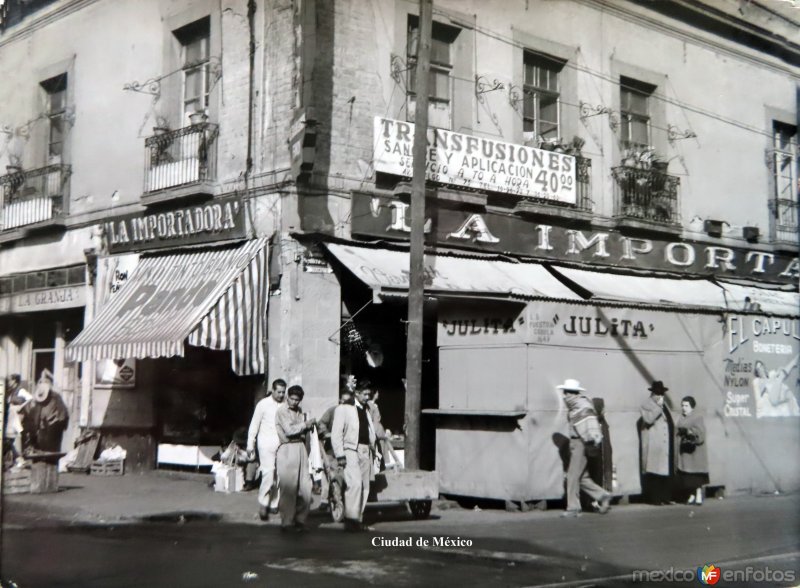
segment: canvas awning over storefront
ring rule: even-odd
[[[581,300],[576,294],[562,284],[540,265],[531,263],[514,263],[491,259],[456,257],[448,255],[425,255],[425,292],[434,295],[463,295],[526,299],[543,298],[561,300]],[[377,293],[383,295],[405,295],[409,285],[409,256],[407,252],[348,245],[326,244],[327,249],[358,278]]]
[[[632,304],[641,304],[710,310],[714,309],[725,310],[726,304],[723,289],[706,279],[676,279],[613,274],[559,267],[554,267],[555,271],[590,293],[592,301],[621,302]]]
[[[67,357],[71,360],[110,359],[183,356],[185,343],[217,350],[231,350],[232,371],[240,375],[265,373],[265,358],[263,344],[265,332],[265,310],[267,291],[267,241],[258,238],[233,248],[216,248],[193,252],[164,255],[143,256],[127,283],[67,348]]]
[[[778,289],[771,289],[749,285],[744,285],[718,281],[725,292],[725,297],[729,311],[742,312],[759,312],[764,314],[796,317],[800,315],[800,294]]]

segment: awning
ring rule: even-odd
[[[125,285],[66,349],[67,359],[74,360],[137,358],[183,356],[185,342],[218,350],[231,350],[233,371],[240,375],[251,375],[266,372],[263,344],[265,329],[265,308],[267,297],[267,243],[265,239],[256,239],[234,248],[219,248],[170,255],[144,256]]]
[[[555,271],[591,293],[591,300],[665,306],[678,306],[686,308],[713,309],[726,309],[724,293],[720,287],[705,279],[676,279],[613,274],[558,267],[554,267]]]
[[[753,286],[736,284],[720,281],[719,283],[725,291],[725,297],[729,310],[740,312],[759,312],[771,315],[800,316],[800,294],[776,289],[770,289]]]
[[[540,265],[532,263],[513,263],[492,259],[482,259],[426,254],[424,260],[426,293],[519,298],[523,299],[542,298],[565,300],[581,300],[576,294],[562,284]],[[401,251],[325,243],[325,247],[358,278],[378,294],[405,294],[409,285],[409,254]]]

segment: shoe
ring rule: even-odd
[[[573,510],[568,510],[563,512],[560,516],[562,517],[560,518],[577,518],[583,515],[581,511]]]
[[[368,525],[362,523],[360,526],[360,531],[365,532],[371,532],[375,530],[374,528]]]
[[[295,533],[304,533],[308,531],[307,527],[302,523],[296,523],[293,529]]]
[[[344,524],[344,530],[348,532],[360,532],[364,530],[361,522],[349,519],[345,519]]]
[[[260,506],[259,509],[258,514],[261,521],[268,521],[269,519],[269,515],[267,507],[263,506]]]
[[[600,501],[600,505],[598,511],[601,514],[607,514],[610,510],[611,506],[610,506],[612,495],[607,493]]]
[[[282,525],[280,526],[280,530],[283,534],[284,533],[294,532],[294,528],[293,526],[289,526]]]
[[[268,509],[269,514],[270,514],[274,515],[279,513],[279,509],[276,507],[272,507]]]
[[[689,498],[687,502],[688,505],[692,505],[695,504],[696,500],[696,498],[694,494],[692,494]]]

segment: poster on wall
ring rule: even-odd
[[[798,377],[798,355],[800,351],[800,321],[790,319],[733,315],[727,318],[727,346],[724,359],[725,417],[771,418],[776,417],[800,417],[800,381]]]
[[[133,388],[136,384],[136,359],[132,358],[126,359],[108,359],[100,360],[95,363],[95,386],[103,388]]]

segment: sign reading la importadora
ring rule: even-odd
[[[467,188],[499,192],[572,204],[576,204],[576,159],[572,156],[455,132],[437,128],[429,128],[427,132],[428,150],[426,170],[426,177],[429,181]],[[374,124],[375,142],[374,166],[376,171],[408,177],[412,177],[414,124],[375,116]]]

